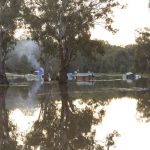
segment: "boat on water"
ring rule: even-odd
[[[135,74],[131,72],[127,72],[126,74],[123,74],[122,79],[125,80],[130,81],[137,80],[141,78],[141,75]]]

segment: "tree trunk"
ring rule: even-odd
[[[6,76],[5,69],[5,63],[4,62],[0,62],[0,84],[7,84],[8,86],[9,83]]]
[[[59,82],[62,83],[67,82],[67,67],[63,66],[65,67],[62,67],[59,73]]]
[[[68,55],[67,57],[66,51],[62,43],[60,41],[60,52],[59,50],[60,54],[60,65],[59,78],[59,82],[62,83],[67,82],[67,68],[68,70],[67,66],[67,62],[66,64],[67,59]]]
[[[49,82],[51,80],[49,72],[49,67],[46,66],[48,65],[44,66],[44,77],[43,75],[44,81]]]
[[[6,76],[5,71],[5,61],[7,53],[8,52],[4,51],[2,44],[6,39],[5,40],[6,32],[2,27],[1,25],[0,27],[0,84],[7,84],[8,86],[9,83]]]
[[[44,81],[48,82],[52,80],[51,79],[49,73],[45,72],[47,73],[44,73]]]

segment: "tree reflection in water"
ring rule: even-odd
[[[137,110],[138,111],[140,112],[140,116],[142,120],[143,119],[147,122],[149,122],[150,120],[150,91],[145,91],[141,92],[138,92],[137,95],[138,99]]]
[[[40,105],[41,110],[37,121],[33,125],[32,129],[27,135],[23,135],[26,139],[24,145],[18,146],[16,141],[17,137],[16,127],[12,123],[9,118],[9,113],[5,106],[5,99],[8,87],[0,87],[0,150],[38,150],[76,150],[80,149],[81,150],[87,149],[88,150],[110,150],[111,146],[115,146],[115,137],[119,136],[119,132],[115,131],[106,135],[102,143],[98,143],[95,139],[95,131],[93,127],[99,125],[102,121],[105,114],[105,106],[109,104],[112,98],[119,98],[123,97],[128,96],[138,99],[137,107],[137,111],[140,112],[141,118],[147,121],[150,121],[150,91],[123,91],[119,92],[105,89],[101,92],[99,88],[93,88],[91,93],[88,92],[92,89],[83,92],[79,89],[79,95],[75,94],[69,89],[67,84],[60,84],[59,86],[60,96],[56,95],[59,93],[57,88],[58,84],[55,85],[51,84],[41,86],[41,92],[37,96],[42,98]],[[9,87],[13,89],[9,92],[13,95],[17,88],[16,87]],[[143,87],[147,87],[148,90],[149,85],[145,86],[145,83],[148,84],[148,82],[143,83]],[[21,93],[21,88],[18,88],[20,90],[16,93]],[[99,92],[94,93],[94,90]],[[7,99],[10,99],[7,94]],[[141,84],[136,87],[140,87]],[[68,92],[70,95],[69,97]]]
[[[67,84],[60,84],[59,87],[60,89],[61,101],[56,101],[48,100],[47,102],[46,98],[42,101],[41,106],[41,112],[39,116],[39,118],[34,124],[31,132],[27,134],[26,139],[25,145],[24,149],[30,150],[34,147],[35,149],[38,148],[45,150],[49,149],[54,150],[76,150],[81,149],[92,150],[95,148],[103,150],[104,148],[103,146],[97,145],[94,139],[95,137],[95,133],[94,129],[92,132],[92,125],[95,125],[102,121],[102,117],[104,116],[104,110],[100,111],[99,115],[95,117],[93,113],[95,108],[98,107],[96,103],[93,107],[90,102],[87,102],[87,106],[83,109],[79,109],[74,105],[73,100],[70,99],[68,95],[68,88]],[[108,139],[106,139],[107,143],[108,144],[109,144]],[[88,105],[91,106],[91,107],[88,107]],[[113,146],[112,141],[110,147],[112,144]]]
[[[7,109],[6,110],[5,99],[8,88],[8,86],[0,86],[0,150],[15,150],[17,149],[17,145],[15,132],[15,126],[13,125],[12,124],[9,120],[9,113]]]

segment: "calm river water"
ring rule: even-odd
[[[8,87],[0,86],[0,150],[150,150],[150,141],[149,143],[150,135],[150,79],[141,79],[130,83],[120,80],[103,80],[95,82],[78,83],[72,82],[60,85],[56,82],[46,83],[35,82],[25,83],[14,83]]]

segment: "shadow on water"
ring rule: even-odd
[[[115,138],[121,136],[117,128],[113,131],[109,131],[105,136],[102,142],[98,142],[96,138],[96,126],[101,126],[107,112],[107,106],[109,106],[112,101],[116,101],[124,97],[130,97],[135,99],[137,103],[136,109],[140,115],[141,120],[149,122],[150,120],[150,92],[146,90],[141,90],[149,87],[149,82],[136,81],[129,84],[119,81],[110,82],[109,83],[103,82],[96,83],[94,86],[79,86],[71,82],[67,84],[59,84],[55,82],[51,82],[50,84],[39,84],[35,83],[29,86],[15,87],[16,86],[8,87],[0,87],[0,150],[60,150],[106,150],[110,150],[115,144]],[[26,134],[22,134],[23,144],[19,144],[18,134],[17,129],[15,125],[10,118],[10,113],[16,110],[17,109],[25,113],[25,118],[28,115],[29,119],[30,119],[33,113],[28,114],[28,112],[28,111],[35,112],[35,109],[40,110],[36,114],[36,119],[32,121],[32,125],[30,129]],[[127,109],[125,113],[129,112]],[[7,101],[7,109],[6,107],[6,103]]]

